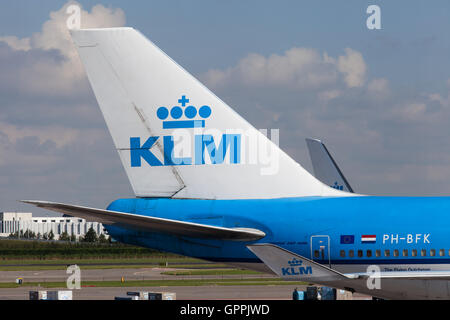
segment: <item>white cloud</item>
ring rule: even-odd
[[[344,78],[346,83],[348,87],[359,87],[363,86],[365,77],[366,69],[366,65],[363,58],[361,53],[350,48],[345,48],[346,55],[339,57],[337,63],[337,67],[340,72],[344,73],[345,77]]]
[[[389,93],[390,92],[388,83],[389,83],[387,79],[383,78],[377,78],[370,81],[367,88],[369,93],[374,96],[378,98],[385,98]]]
[[[425,113],[427,109],[427,107],[425,103],[411,102],[413,103],[408,103],[395,107],[392,111],[392,115],[402,121],[408,122],[415,121],[419,121],[425,118]]]
[[[72,4],[81,5],[75,1],[69,1],[58,10],[50,12],[49,19],[42,24],[41,30],[26,38],[19,38],[15,36],[0,36],[0,41],[8,45],[0,47],[2,51],[2,59],[0,63],[0,88],[4,100],[9,95],[14,97],[3,104],[3,112],[0,116],[0,144],[12,148],[23,139],[33,138],[41,145],[48,143],[53,144],[57,148],[64,148],[72,144],[82,141],[87,147],[100,139],[105,139],[105,134],[98,133],[105,131],[90,127],[84,123],[94,114],[99,115],[96,104],[86,104],[86,97],[92,96],[82,65],[67,29],[66,19],[70,16],[66,13],[66,7]],[[87,28],[98,27],[116,27],[125,25],[125,13],[120,9],[107,8],[101,5],[96,5],[89,11],[81,9],[81,27]],[[9,154],[3,153],[0,160],[4,164],[12,164],[15,160],[11,158]],[[62,95],[63,99],[57,100]]]
[[[202,77],[209,86],[216,87],[224,86],[236,83],[248,86],[258,87],[263,86],[276,86],[297,89],[306,89],[321,88],[336,84],[340,75],[349,87],[355,87],[362,86],[364,82],[366,67],[364,60],[360,52],[350,49],[345,49],[346,54],[337,58],[330,57],[327,53],[320,54],[318,50],[309,48],[293,48],[288,50],[282,55],[273,54],[267,58],[258,54],[250,54],[246,57],[240,60],[236,66],[223,70],[210,70]]]
[[[441,106],[446,107],[450,107],[450,79],[448,79],[446,83],[448,87],[448,93],[447,97],[442,96],[441,94],[435,93],[429,94],[428,97],[431,101],[435,101],[439,103]]]
[[[431,101],[436,101],[441,104],[441,105],[446,107],[450,107],[450,93],[447,98],[445,98],[439,94],[437,93],[432,93],[434,94],[429,94],[429,96],[428,96]]]
[[[4,42],[10,46],[13,50],[17,51],[21,50],[23,51],[27,51],[31,49],[31,47],[30,38],[26,38],[20,39],[18,37],[14,36],[3,36],[5,37],[0,37],[0,42]]]
[[[79,90],[79,81],[85,79],[85,73],[71,39],[67,28],[66,21],[69,16],[66,12],[66,7],[72,4],[81,5],[75,1],[69,1],[60,9],[50,13],[50,19],[43,23],[41,31],[34,34],[30,37],[20,39],[14,36],[6,36],[0,37],[0,41],[6,43],[13,51],[23,51],[28,53],[32,50],[40,50],[44,52],[48,52],[48,56],[36,55],[36,57],[33,61],[33,54],[30,54],[26,64],[22,63],[17,66],[17,86],[19,86],[22,92],[45,94],[70,94]],[[116,27],[125,25],[125,13],[120,9],[115,9],[107,8],[101,5],[95,5],[91,11],[81,10],[81,27],[85,28],[104,27]],[[51,51],[56,50],[62,58],[55,60],[55,53]]]
[[[327,90],[319,93],[318,96],[319,100],[325,101],[327,102],[338,97],[342,95],[342,92],[339,90],[334,89],[336,90]]]
[[[67,7],[74,4],[82,7],[77,1],[69,1],[59,10],[50,13],[50,19],[43,24],[41,32],[35,34],[31,37],[31,41],[33,48],[37,48],[45,50],[57,49],[67,57],[72,58],[78,56],[72,43],[66,22],[69,16],[66,12]],[[92,8],[91,13],[85,10],[81,10],[81,28],[92,28],[115,27],[125,26],[125,15],[123,11],[124,10],[107,8],[101,5],[97,5]]]

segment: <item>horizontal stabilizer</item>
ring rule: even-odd
[[[272,271],[285,280],[308,281],[313,282],[317,280],[324,281],[348,280],[353,278],[338,272],[297,254],[284,249],[272,244],[253,244],[246,247],[252,252],[269,267]]]
[[[450,271],[444,270],[418,271],[400,271],[371,273],[367,272],[361,273],[346,273],[344,274],[320,264],[302,256],[272,244],[253,244],[246,247],[251,251],[271,269],[275,273],[282,278],[286,280],[295,280],[315,282],[334,281],[341,281],[358,280],[365,282],[368,278],[392,279],[425,280],[441,280],[450,281]]]
[[[94,220],[107,225],[122,225],[145,231],[166,233],[179,236],[187,236],[195,238],[240,241],[251,241],[260,239],[264,237],[265,233],[259,230],[250,228],[230,228],[200,224],[169,219],[120,212],[80,206],[43,201],[37,201],[23,200],[22,202],[30,204],[49,210],[85,219]]]
[[[391,271],[393,272],[387,271],[381,272],[375,276],[370,273],[355,273],[351,274],[352,277],[357,278],[366,279],[370,277],[377,277],[381,279],[396,279],[419,280],[441,280],[450,281],[450,271],[444,270],[431,270],[429,271]],[[347,276],[350,274],[346,274]]]

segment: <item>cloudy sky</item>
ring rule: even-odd
[[[86,1],[77,1],[83,9],[81,27],[131,26],[138,29],[174,59],[201,80],[220,97],[258,128],[280,128],[280,146],[307,169],[311,170],[304,137],[322,138],[357,192],[376,195],[437,196],[450,195],[450,24],[450,3],[446,1],[293,1]],[[50,0],[42,1],[1,1],[0,11],[0,211],[23,210],[45,213],[15,201],[21,199],[40,199],[103,207],[116,198],[133,196],[132,192],[78,57],[67,33],[65,8],[70,2]],[[381,30],[368,30],[366,9],[372,3],[381,7]]]

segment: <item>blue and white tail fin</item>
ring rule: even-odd
[[[132,28],[72,30],[72,36],[112,137],[135,193],[139,197],[163,197],[209,199],[242,199],[305,196],[344,196],[349,194],[328,187],[315,178],[198,81],[140,33]]]
[[[317,139],[306,138],[306,141],[314,172],[315,177],[321,181],[325,184],[330,186],[336,189],[341,190],[352,193],[354,192],[352,188],[328,150],[323,142]]]

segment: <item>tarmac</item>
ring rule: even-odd
[[[131,291],[166,292],[175,292],[177,300],[291,300],[293,291],[296,287],[292,285],[262,286],[181,286],[159,287],[83,287],[78,290],[73,290],[73,300],[112,300],[117,296],[121,297],[126,296],[126,292]],[[10,289],[0,289],[0,300],[29,300],[29,291],[38,290],[39,288],[35,287],[21,287]],[[41,290],[68,290],[65,288],[54,288],[50,289],[40,288]]]
[[[306,286],[282,285],[241,285],[239,286],[180,286],[158,287],[83,287],[78,290],[73,290],[73,300],[114,300],[115,296],[124,297],[128,291],[168,292],[175,292],[177,300],[292,300],[293,289],[306,290]],[[19,287],[21,288],[4,289],[0,289],[0,300],[29,300],[29,291],[36,290],[68,290],[65,288],[55,288],[49,289],[33,287]],[[365,295],[354,293],[353,300],[369,300],[372,298]]]
[[[115,296],[125,297],[127,291],[170,292],[175,292],[177,300],[292,300],[293,289],[306,290],[306,286],[299,286],[286,282],[286,285],[253,285],[221,286],[217,285],[187,286],[141,287],[99,287],[83,286],[83,281],[94,281],[113,280],[120,281],[122,277],[126,280],[170,280],[177,279],[181,280],[190,279],[237,279],[260,278],[277,278],[269,274],[245,275],[213,275],[191,276],[162,275],[161,273],[167,271],[182,271],[186,269],[160,268],[127,268],[123,269],[91,269],[81,270],[81,289],[73,291],[73,300],[113,300]],[[68,276],[65,270],[41,270],[39,271],[0,271],[0,282],[14,282],[16,278],[23,277],[24,285],[18,288],[0,288],[0,300],[29,300],[29,291],[38,290],[45,290],[49,291],[60,290],[67,290],[67,288],[54,288],[50,289],[36,286],[26,286],[26,282],[35,282],[43,284],[47,282],[66,281]],[[354,299],[372,299],[366,295],[353,294]]]
[[[268,274],[223,275],[164,275],[160,274],[167,271],[172,272],[189,270],[192,271],[192,269],[156,268],[128,268],[106,269],[81,269],[81,281],[120,281],[122,277],[126,280],[174,280],[197,279],[226,279],[271,278],[278,278],[274,275]],[[65,270],[46,270],[34,271],[28,270],[26,271],[0,271],[0,282],[14,282],[18,278],[23,278],[24,283],[29,282],[54,282],[61,281],[65,282],[69,276]]]

